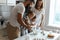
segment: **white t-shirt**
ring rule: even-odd
[[[12,26],[15,26],[20,27],[20,25],[17,20],[17,16],[19,12],[20,13],[22,14],[22,18],[23,17],[25,10],[24,4],[22,3],[20,3],[16,5],[13,9],[11,13],[9,21]]]
[[[35,20],[36,26],[39,26],[41,22],[42,16],[42,14],[45,15],[45,13],[44,9],[41,9],[40,11],[34,8],[30,9],[35,13],[36,17],[36,22]]]

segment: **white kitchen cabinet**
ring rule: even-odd
[[[16,4],[16,0],[7,0],[7,5],[11,6],[15,6]]]
[[[5,5],[6,4],[6,0],[0,0],[0,5]]]
[[[24,3],[24,0],[15,0],[18,1],[23,1]]]
[[[16,4],[16,0],[0,0],[0,5],[4,5],[11,6],[15,6]]]

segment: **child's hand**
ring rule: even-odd
[[[31,26],[34,26],[36,24],[31,24]]]

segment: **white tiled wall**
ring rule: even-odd
[[[12,7],[4,5],[5,6],[0,6],[0,15],[1,15],[5,18],[7,18],[5,19],[9,18],[12,8]]]

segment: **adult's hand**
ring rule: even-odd
[[[30,32],[31,30],[31,26],[29,25],[28,24],[27,28]]]
[[[40,27],[43,27],[43,24],[41,22]]]

